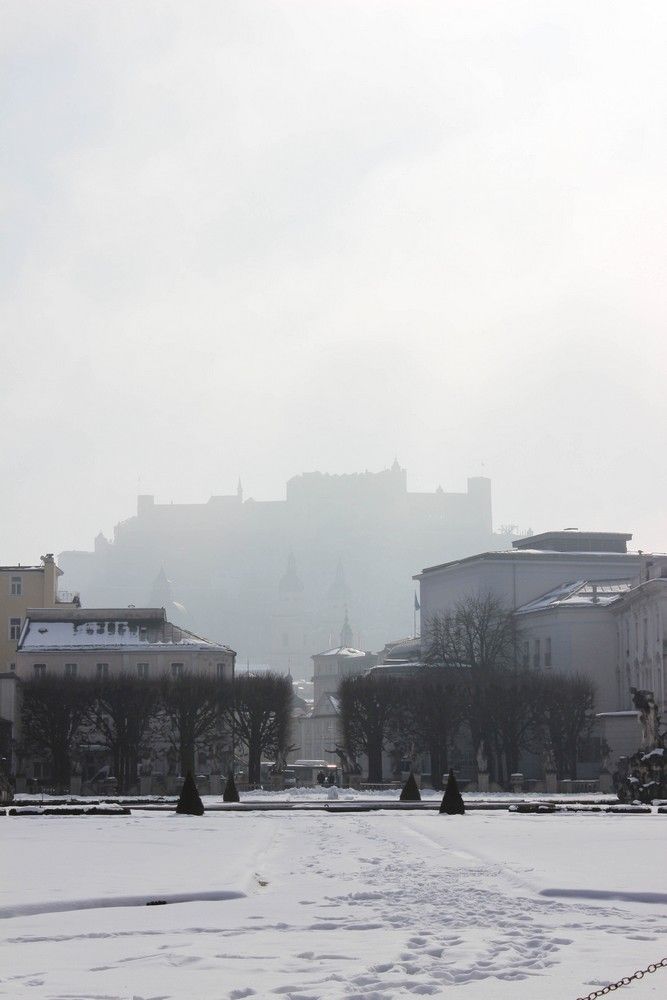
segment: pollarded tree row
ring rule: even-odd
[[[107,749],[119,793],[126,793],[136,784],[138,760],[168,746],[177,753],[181,773],[194,772],[196,752],[224,744],[244,749],[250,763],[249,781],[259,783],[261,756],[283,757],[288,749],[292,688],[290,678],[272,673],[248,675],[229,681],[195,673],[175,678],[146,679],[122,674],[100,680],[49,675],[27,681],[21,687],[22,702],[21,755],[45,757],[51,764],[55,786],[64,790],[70,787],[72,763],[81,747],[94,743]]]
[[[344,678],[340,686],[341,720],[344,745],[350,757],[368,756],[370,782],[382,781],[382,752],[411,759],[425,751],[430,755],[433,786],[439,789],[442,775],[449,769],[449,751],[458,736],[469,740],[478,759],[484,758],[490,780],[508,788],[510,775],[519,770],[523,752],[537,753],[553,760],[559,776],[575,778],[579,745],[591,732],[594,716],[594,688],[586,678],[525,669],[518,661],[519,638],[513,617],[492,596],[470,598],[459,603],[451,613],[436,616],[426,625],[426,663],[406,678],[386,677],[378,671],[359,677]]]

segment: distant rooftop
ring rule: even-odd
[[[65,611],[57,609],[28,609],[18,646],[19,651],[65,649],[91,650],[98,649],[163,648],[167,646],[193,649],[229,649],[224,645],[207,640],[168,622],[164,608],[90,609],[69,609]]]
[[[363,651],[352,647],[340,646],[314,655],[319,656],[328,656],[347,657],[351,658],[358,657],[365,657],[367,654]]]
[[[633,586],[634,581],[585,581],[581,580],[561,585],[538,598],[517,609],[517,614],[523,614],[562,607],[568,608],[579,607],[603,607],[611,605],[625,595]]]
[[[632,539],[632,534],[615,532],[583,531],[576,529],[565,529],[560,531],[551,531],[532,535],[512,542],[513,548],[520,550],[534,550],[558,552],[602,552],[627,553],[627,542]]]

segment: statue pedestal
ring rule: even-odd
[[[70,781],[70,795],[81,796],[82,780],[80,775],[72,775]]]
[[[519,793],[523,792],[523,788],[524,778],[523,773],[518,772],[510,775],[510,781],[513,793]]]
[[[548,794],[556,794],[558,791],[557,772],[545,772],[545,792]]]
[[[150,796],[152,793],[152,780],[151,776],[147,775],[142,775],[139,780],[139,793],[142,797],[145,796]]]
[[[280,791],[284,790],[284,775],[281,773],[271,775],[271,791]]]
[[[480,771],[478,774],[478,791],[484,793],[489,792],[489,775],[487,771]]]
[[[348,778],[348,788],[355,790],[359,790],[361,785],[361,775],[355,774],[350,774]]]
[[[213,795],[218,796],[222,795],[223,789],[223,784],[221,775],[215,774],[210,775],[210,794]]]
[[[612,776],[608,770],[605,769],[600,772],[599,779],[599,791],[606,794],[613,792],[613,783]]]

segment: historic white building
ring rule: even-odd
[[[295,759],[324,760],[335,764],[338,760],[334,751],[336,746],[340,746],[342,741],[339,718],[338,688],[342,678],[363,674],[377,663],[378,657],[374,654],[357,649],[351,645],[352,633],[346,613],[340,638],[341,645],[313,656],[314,701],[312,714],[295,719],[296,726],[295,739],[299,749],[291,756]]]
[[[564,531],[551,532],[514,542],[512,551],[482,553],[462,560],[428,568],[415,578],[420,582],[423,644],[428,643],[428,622],[432,616],[447,610],[469,595],[492,593],[515,614],[519,630],[519,657],[525,667],[587,676],[595,684],[600,733],[615,752],[627,752],[627,745],[638,737],[630,687],[652,691],[664,716],[667,712],[667,555],[626,552],[630,534]]]

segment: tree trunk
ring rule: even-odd
[[[53,771],[54,783],[58,789],[69,790],[71,777],[71,764],[68,750],[65,748],[58,748],[53,754]]]
[[[248,781],[251,786],[260,784],[261,780],[261,745],[259,740],[251,739],[248,749]]]
[[[434,790],[442,790],[442,775],[446,769],[447,762],[446,755],[441,744],[433,742],[429,750],[431,765],[431,785]]]
[[[368,745],[368,759],[369,763],[368,778],[369,782],[374,783],[382,783],[382,747],[380,741],[374,741]]]
[[[184,778],[190,770],[195,777],[195,754],[194,741],[186,731],[181,736],[179,743],[179,751],[181,774]]]

